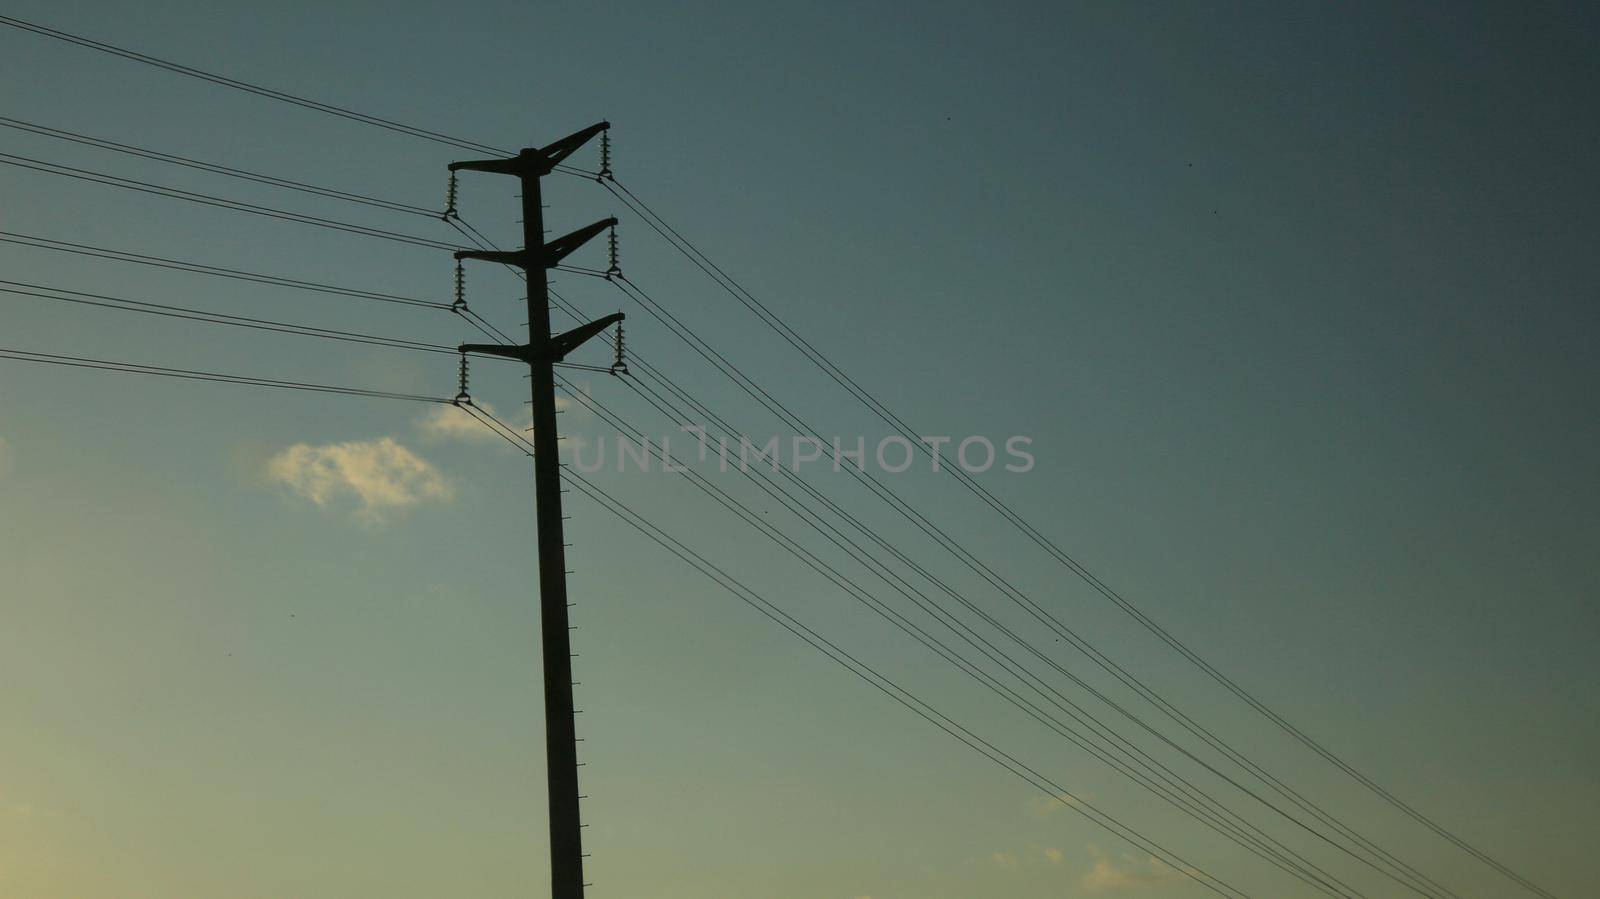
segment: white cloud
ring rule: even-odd
[[[266,464],[266,476],[322,507],[342,496],[352,496],[359,504],[356,515],[368,523],[381,523],[388,512],[404,509],[425,501],[447,501],[453,497],[453,490],[440,472],[428,462],[391,438],[386,437],[371,441],[361,441],[315,446],[303,443],[290,446],[270,458]]]
[[[568,416],[568,420],[586,420],[594,416],[594,412],[584,403],[575,401],[569,396],[561,395],[558,387],[557,408]],[[592,384],[588,381],[581,381],[569,379],[569,384],[586,399],[592,397]]]
[[[1080,884],[1084,891],[1091,893],[1102,892],[1125,891],[1153,886],[1168,880],[1176,873],[1174,869],[1154,857],[1147,857],[1142,862],[1133,855],[1124,855],[1119,863],[1107,857],[1092,843],[1088,848],[1095,861],[1089,871],[1083,875]]]
[[[418,428],[424,435],[435,438],[496,442],[502,440],[493,429],[461,408],[451,405],[440,404],[435,406],[416,422]],[[514,417],[502,415],[491,405],[485,402],[474,400],[473,406],[489,416],[498,419],[514,430],[530,439],[531,412],[525,403],[518,414]],[[569,399],[557,396],[557,409],[564,412],[572,407]]]
[[[423,434],[431,437],[477,441],[497,441],[501,439],[496,432],[458,406],[441,404],[435,406],[422,418],[417,421],[417,427]],[[490,416],[500,417],[489,404],[475,401],[474,405]]]

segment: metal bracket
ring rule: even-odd
[[[514,265],[529,271],[539,268],[548,269],[558,264],[561,260],[606,229],[615,226],[617,218],[609,217],[546,243],[537,255],[526,249],[511,251],[487,250],[458,250],[453,254],[456,260],[471,259]]]
[[[473,353],[515,359],[532,365],[544,362],[556,362],[611,325],[624,319],[625,314],[618,312],[577,327],[561,334],[550,337],[542,348],[528,344],[513,346],[482,344],[461,344],[458,349],[463,354]]]
[[[521,150],[516,156],[502,159],[460,161],[450,163],[448,167],[451,172],[465,170],[514,175],[520,177],[541,177],[548,174],[568,156],[596,135],[609,129],[609,122],[603,121],[538,149],[530,148]]]

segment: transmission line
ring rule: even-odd
[[[0,358],[33,363],[193,380],[325,393],[441,404],[452,404],[452,399],[379,390],[276,379],[142,364],[58,354],[51,354],[0,347]]]
[[[512,155],[509,150],[448,135],[266,87],[193,67],[9,16],[0,15],[0,24],[212,83],[398,133],[454,147],[502,156]],[[559,171],[593,178],[597,173],[563,165],[555,167]]]
[[[1338,897],[1362,895],[1252,824],[1194,784],[1094,718],[1092,714],[1040,680],[1022,664],[870,556],[859,544],[804,508],[786,491],[772,489],[766,472],[739,469],[747,479],[910,602],[1027,687],[1094,734],[1088,737],[1006,686],[981,667],[901,615],[689,466],[684,465],[663,447],[651,447],[643,434],[598,400],[575,389],[568,381],[557,380],[567,393],[613,426],[638,436],[647,454],[660,457],[665,468],[684,472],[692,485],[899,629],[1047,727],[1190,816],[1314,888]],[[1020,642],[1015,634],[958,596],[968,609]],[[645,400],[670,419],[672,414],[650,399]]]
[[[1548,899],[1556,897],[1454,834],[1354,768],[1233,681],[1115,590],[957,466],[940,466],[1060,563],[1219,684],[1286,733],[1399,810],[1464,851],[1529,890]],[[706,256],[615,178],[600,182],[681,253],[832,378],[910,442],[913,448],[926,454],[918,433],[845,373]],[[1350,829],[1348,835],[1437,887],[1436,883]],[[1256,774],[1275,781],[1271,774]],[[1274,788],[1287,787],[1279,780]],[[1334,824],[1344,831],[1348,825]],[[613,184],[622,191],[610,190]]]
[[[119,310],[224,325],[408,350],[455,355],[459,352],[456,347],[347,331],[300,325],[259,318],[239,316],[167,304],[163,304],[8,280],[0,278],[0,293],[39,298],[93,307]]]
[[[149,266],[334,295],[435,309],[450,310],[450,304],[381,292],[337,286],[281,276],[227,268],[63,241],[10,231],[0,231],[0,242],[85,256]]]
[[[13,232],[0,231],[0,242],[162,268],[323,293],[454,312],[460,315],[466,323],[486,336],[510,341],[510,337],[464,305],[447,304],[380,292],[334,286],[273,275],[250,272],[67,242]]]
[[[0,153],[0,164],[111,186],[238,211],[416,245],[435,249],[456,250],[457,246],[431,239],[373,227],[343,222],[175,188],[11,154]]]
[[[374,116],[205,71],[8,16],[0,15],[0,23],[23,30],[217,84],[408,135],[460,148],[505,155],[507,151]]]
[[[998,630],[1031,654],[1114,710],[1212,774],[1222,779],[1271,811],[1344,853],[1372,867],[1369,861],[1353,854],[1345,847],[1313,829],[1173,741],[1133,714],[1123,706],[1101,692],[1046,655],[1011,629],[978,608],[970,601],[886,541],[880,536],[787,469],[779,466],[778,471],[787,480],[797,485],[835,514],[843,518],[864,535],[927,579],[940,590],[976,616]],[[934,612],[923,606],[924,602],[937,608],[937,604],[886,566],[864,553],[853,552],[839,543],[841,538],[859,549],[859,544],[830,525],[813,513],[803,512],[788,501],[793,495],[786,492],[775,493],[763,483],[755,482],[750,472],[746,471],[744,475],[812,527],[822,532],[827,539],[866,566],[898,592],[917,604],[947,627],[953,627],[946,618],[955,619],[946,612]],[[1063,701],[1072,706],[1072,710],[1062,709],[1089,727],[1105,735],[1101,739],[1111,739],[1128,748],[1121,752],[1130,750],[1172,775],[1183,778],[1113,731],[1095,720],[1091,715],[1034,675],[987,641],[983,641],[989,648],[999,652],[1014,666],[1027,676],[1024,680],[1028,687],[1061,709]],[[690,419],[679,408],[663,408],[663,403],[670,407],[671,402],[630,377],[623,382],[670,420],[685,421]],[[689,402],[701,409],[708,419],[720,423],[729,433],[739,433],[714,413],[689,398]],[[660,379],[665,377],[635,357],[629,361],[638,363],[638,368],[647,375]],[[1243,821],[1237,814],[1209,797],[1209,801],[1219,806],[1226,814]],[[598,405],[598,400],[581,396],[576,398],[585,404]],[[771,481],[767,474],[758,470],[757,474],[765,481]],[[922,601],[909,595],[906,590],[914,592]],[[970,643],[971,639],[961,632],[960,637]],[[964,625],[959,625],[969,633],[974,633]],[[1416,890],[1425,895],[1432,895],[1425,890]],[[1260,830],[1245,821],[1247,827]],[[1087,715],[1090,719],[1085,721],[1082,715]],[[1185,784],[1192,788],[1192,784],[1185,780]],[[1444,894],[1454,896],[1447,889]],[[1379,868],[1380,873],[1389,873]],[[1401,883],[1415,889],[1413,885]],[[803,500],[794,499],[803,504]]]
[[[310,184],[290,179],[267,175],[233,167],[143,148],[12,118],[0,116],[0,126],[122,153],[240,179],[336,199],[345,200],[388,210],[409,213],[435,219],[442,218],[443,212],[409,204]]]
[[[937,541],[971,569],[994,585],[1032,616],[1087,656],[1098,665],[1172,717],[1175,708],[1070,628],[1055,619],[968,553],[948,535],[873,478],[846,465],[851,476],[889,504],[926,534]],[[1013,633],[1013,638],[1045,663],[1160,740],[1282,817],[1345,854],[1407,888],[1426,896],[1432,894],[1428,888],[1416,886],[1421,882],[1448,897],[1457,895],[1380,848],[1375,851],[1381,863],[1375,863],[1289,814],[1177,744]],[[706,344],[671,313],[625,278],[610,279],[626,293],[750,395],[801,434],[814,436],[816,432],[713,348]],[[867,535],[959,603],[967,603],[943,582],[880,539]],[[1233,749],[1177,711],[1179,724],[1226,755]],[[1303,809],[1328,822],[1318,807],[1307,808],[1294,798],[1289,798]],[[976,614],[982,615],[998,628],[1002,626],[969,605]],[[1356,844],[1376,846],[1362,837]],[[646,364],[643,369],[647,374],[651,371]],[[552,294],[561,302],[560,294]]]
[[[1118,835],[1220,895],[1243,896],[1247,895],[1200,869],[1052,781],[907,692],[728,576],[725,572],[686,547],[577,474],[568,472],[578,489],[687,562],[784,627],[830,657],[906,707],[1038,789],[1043,790],[1081,815]],[[12,349],[0,347],[0,358],[36,363],[196,380],[460,406],[486,425],[485,417],[494,420],[493,431],[531,456],[531,443],[481,408],[438,397],[168,367]]]
[[[379,346],[388,348],[437,354],[459,355],[458,347],[282,322],[149,302],[0,279],[0,289],[0,293],[39,298],[93,307],[106,308],[250,329]],[[610,372],[609,369],[575,363],[557,362],[556,367],[565,369]],[[468,322],[487,336],[498,335],[468,318]],[[490,356],[494,361],[505,361]]]
[[[1156,705],[1159,710],[1258,778],[1265,772],[1165,700],[1116,663],[1023,594],[930,521],[874,479],[852,469],[850,474],[973,570],[1113,676]],[[1268,786],[1378,858],[1377,863],[1297,819],[1185,749],[1079,679],[1024,642],[1037,656],[1159,739],[1310,834],[1410,890],[1428,897],[1436,892],[1453,897],[1458,895],[1339,821],[1272,776],[1265,773]],[[815,431],[751,378],[626,277],[570,267],[564,269],[609,280],[681,338],[704,359],[733,380],[744,391],[800,433],[815,436]],[[950,589],[918,566],[909,563],[948,594]],[[560,294],[551,293],[561,303]]]
[[[1053,797],[1093,822],[1113,832],[1207,888],[1222,895],[1245,896],[1242,892],[1191,864],[1061,786],[933,708],[773,604],[579,474],[568,467],[563,470],[563,478],[575,488],[768,617],[901,704],[1038,789],[1049,791]],[[469,403],[460,407],[531,455],[532,445],[516,431],[486,411]]]
[[[1096,648],[1020,592],[1005,579],[969,553],[940,528],[876,481],[852,469],[849,473],[986,580],[1010,596],[1029,613],[1157,707],[1184,727],[1237,763],[1243,756],[1193,721]],[[1282,817],[1350,857],[1420,895],[1458,895],[1341,823],[1275,779],[1267,783],[1272,788],[1379,859],[1377,863],[1302,822],[1171,740],[1025,642],[1019,641],[1048,665],[1073,680],[1145,730]],[[738,386],[800,433],[814,435],[814,430],[718,351],[705,342],[672,313],[623,276],[564,266],[565,270],[607,279],[647,310],[711,364],[733,379]],[[898,556],[959,601],[964,601],[905,556]],[[559,293],[550,292],[560,309],[566,302]],[[566,313],[582,321],[575,309],[563,308]],[[1260,768],[1245,767],[1253,774]]]
[[[1354,768],[1205,661],[1146,614],[1116,592],[974,480],[967,487],[1052,556],[1196,666],[1282,730],[1401,811],[1462,850],[1538,895],[1555,899],[1553,895],[1454,834]],[[0,16],[0,24],[6,25],[222,85],[405,134],[461,148],[506,155],[509,151],[376,117],[215,74],[7,16]],[[903,434],[912,434],[911,445],[916,449],[920,444],[912,430],[857,384],[846,389]],[[856,383],[824,357],[814,358],[807,356],[838,381]],[[665,222],[614,178],[610,179],[650,215],[666,226]],[[557,170],[599,180],[597,173],[561,166]],[[782,334],[785,330],[799,338],[788,326],[767,322]],[[695,254],[709,263],[709,258],[685,241]],[[960,479],[966,473],[942,465]],[[727,281],[748,295],[731,277]]]

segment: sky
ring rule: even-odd
[[[4,14],[352,109],[501,147],[540,146],[605,118],[618,179],[921,435],[1030,439],[1031,469],[977,473],[977,481],[1207,661],[1377,783],[1555,896],[1592,890],[1600,786],[1597,419],[1596,13],[1584,5],[1406,4],[428,4],[18,3]],[[0,898],[540,896],[548,892],[531,465],[449,406],[145,377],[0,360]],[[611,467],[592,480],[768,600],[1077,798],[1027,784],[873,689],[576,492],[566,504],[589,896],[887,899],[1212,895],[1154,852],[1077,815],[1085,801],[1247,895],[1283,899],[1321,894],[1198,824],[983,688],[673,475]],[[0,116],[433,209],[443,206],[448,162],[478,155],[226,89],[18,30],[0,27]],[[1285,783],[1461,897],[1533,896],[1362,788],[1229,695],[948,477],[920,466],[878,478],[1012,585]],[[0,231],[447,302],[454,274],[448,251],[232,212],[0,164]],[[0,347],[443,397],[457,392],[455,356],[316,340],[0,293]],[[560,234],[615,213],[623,273],[822,435],[878,442],[888,428],[592,180],[545,178],[546,226]],[[206,277],[0,242],[3,279],[450,346],[482,337],[445,312]],[[1227,766],[859,485],[822,462],[800,476],[1044,655],[1221,769]],[[460,245],[442,221],[247,183],[0,127],[0,151]],[[601,280],[556,272],[553,286],[590,317],[625,311],[629,349],[737,427],[761,439],[794,434],[646,310]],[[1363,896],[1415,895],[1270,812],[1031,659],[1028,669]],[[735,472],[704,474],[890,607],[939,626]],[[693,439],[609,373],[567,369],[576,389],[687,457]],[[473,174],[459,184],[462,218],[507,247],[520,239],[513,183]],[[521,333],[521,282],[481,264],[467,268],[468,303],[498,327]],[[526,385],[512,365],[474,363],[472,397],[521,424]],[[615,445],[615,430],[579,402],[560,416],[569,449]],[[609,366],[606,346],[588,346],[573,361]],[[598,243],[571,260],[603,269]]]

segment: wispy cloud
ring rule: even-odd
[[[342,497],[352,497],[357,503],[356,516],[370,525],[382,523],[388,513],[405,509],[426,501],[449,501],[454,493],[446,479],[434,466],[391,438],[385,437],[371,441],[358,441],[317,446],[303,443],[293,445],[272,456],[266,463],[266,473],[269,478],[319,506],[326,506]]]
[[[1112,860],[1092,844],[1088,848],[1095,861],[1081,879],[1080,884],[1083,890],[1090,893],[1127,891],[1151,887],[1168,881],[1177,873],[1172,867],[1153,857],[1146,856],[1142,859],[1132,855],[1123,855],[1120,860]]]
[[[457,406],[440,404],[433,407],[422,417],[416,421],[417,428],[424,435],[431,438],[464,440],[468,441],[497,442],[501,439],[496,432]],[[504,422],[518,432],[526,434],[531,425],[531,412],[525,404],[516,416],[501,415],[492,405],[485,402],[474,400],[473,405],[487,414]],[[575,407],[567,397],[557,396],[557,411],[567,412]]]
[[[427,437],[490,442],[500,440],[496,432],[459,407],[441,404],[432,407],[417,423],[418,430]],[[502,418],[489,403],[474,401],[474,405],[490,416]],[[523,421],[518,427],[525,427],[527,423]]]

